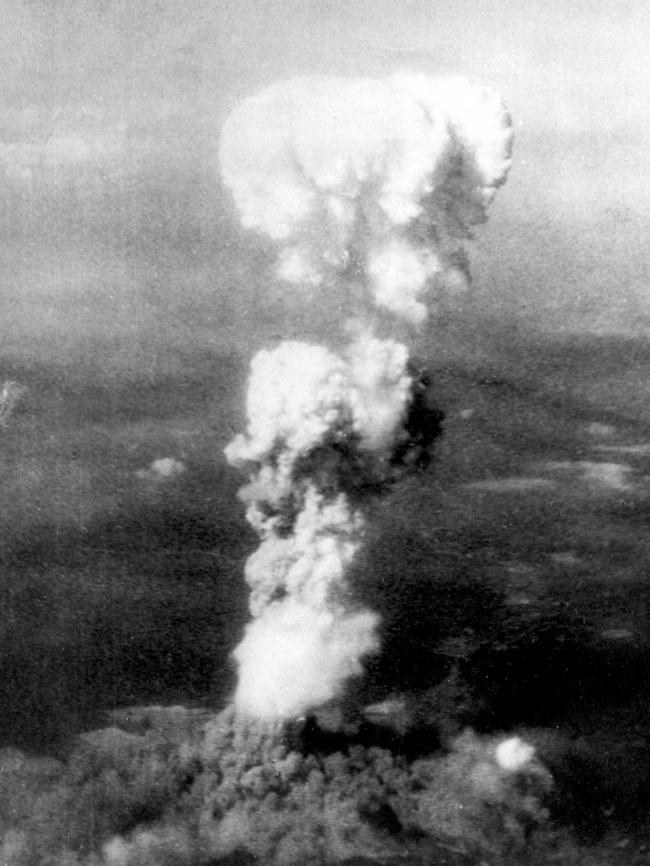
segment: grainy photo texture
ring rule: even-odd
[[[640,0],[587,2],[386,0],[0,0],[0,172],[2,335],[0,350],[0,697],[0,866],[617,866],[641,866],[650,860],[650,539],[650,269],[648,6]]]

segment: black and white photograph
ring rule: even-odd
[[[650,4],[634,0],[0,0],[0,866],[641,866],[650,862]]]

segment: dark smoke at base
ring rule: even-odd
[[[439,844],[463,846],[467,852],[517,852],[547,817],[546,804],[553,782],[531,747],[518,738],[488,738],[466,733],[457,739],[449,752],[409,761],[383,748],[352,745],[342,751],[305,751],[301,734],[278,725],[241,720],[232,708],[211,719],[204,712],[154,707],[114,713],[112,727],[81,736],[65,765],[49,759],[31,759],[12,749],[0,754],[5,821],[1,863],[16,866],[30,863],[109,866],[243,862],[269,864],[320,864],[342,862],[355,857],[382,860],[410,855],[417,864],[435,853]]]

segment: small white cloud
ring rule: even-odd
[[[535,754],[535,748],[531,745],[527,743],[519,737],[515,736],[501,742],[496,748],[495,753],[496,761],[501,768],[507,772],[516,772],[522,770],[533,758]]]
[[[599,451],[608,452],[616,452],[621,454],[625,454],[641,456],[645,456],[650,455],[650,443],[645,442],[631,445],[601,445],[597,446]]]
[[[572,566],[581,564],[581,559],[573,551],[559,551],[549,555],[549,559],[555,564],[561,566]]]
[[[509,493],[526,492],[536,490],[549,489],[555,486],[553,481],[544,478],[536,477],[528,477],[522,476],[519,477],[490,478],[466,483],[461,486],[465,489],[498,493]]]
[[[137,470],[136,475],[139,479],[152,482],[159,482],[178,477],[186,471],[186,465],[184,462],[172,457],[168,457],[155,459],[147,469]]]
[[[626,464],[612,463],[602,463],[590,461],[582,461],[581,466],[583,473],[583,479],[588,482],[592,482],[615,490],[629,490],[632,486],[627,480],[632,468]]]
[[[586,431],[590,436],[597,437],[610,437],[616,433],[616,428],[611,425],[598,422],[591,422],[586,427]]]
[[[3,382],[0,388],[0,426],[4,428],[16,408],[22,401],[26,394],[28,389],[24,386],[12,380],[8,380]]]
[[[540,467],[547,471],[560,471],[577,476],[579,481],[598,488],[622,491],[633,489],[633,484],[628,480],[633,468],[626,464],[621,463],[590,461],[549,461]]]
[[[600,632],[600,637],[606,640],[613,641],[626,641],[631,640],[634,636],[634,631],[630,628],[608,628],[610,629],[605,629]]]

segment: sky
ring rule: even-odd
[[[650,327],[650,254],[645,241],[650,225],[650,86],[646,47],[650,39],[650,6],[641,0],[549,0],[439,0],[192,0],[0,0],[0,222],[4,251],[0,272],[4,355],[94,365],[161,365],[190,345],[225,349],[237,343],[243,319],[274,304],[273,328],[281,330],[282,299],[271,282],[271,257],[263,242],[240,229],[229,196],[219,182],[216,152],[222,122],[237,101],[274,81],[302,74],[382,75],[403,69],[437,75],[459,74],[499,90],[513,115],[516,137],[511,178],[495,199],[489,223],[478,230],[473,259],[475,286],[470,309],[507,320],[511,317],[546,333],[646,336]],[[260,326],[253,337],[262,340],[269,334]]]

